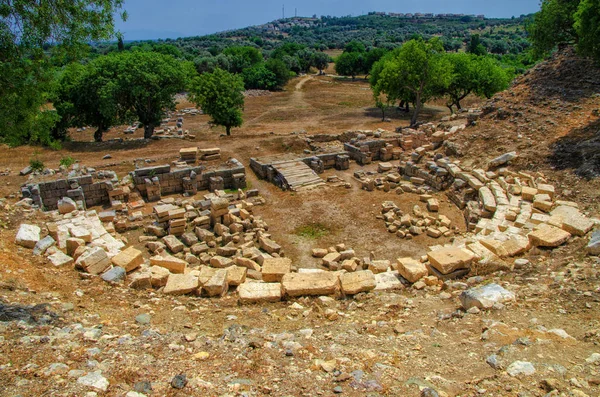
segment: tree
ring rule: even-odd
[[[287,83],[293,74],[290,70],[282,60],[278,59],[271,58],[265,64],[266,68],[274,74],[276,83],[274,89],[282,89]]]
[[[579,38],[578,47],[579,52],[583,55],[590,56],[600,61],[600,1],[596,0],[582,0],[574,17],[575,22],[574,27]]]
[[[467,48],[467,52],[476,55],[486,55],[487,51],[485,47],[481,42],[481,39],[479,34],[473,34],[470,39],[470,40],[469,44]]]
[[[580,0],[542,0],[540,11],[534,15],[533,19],[527,26],[527,30],[535,55],[540,57],[546,54],[555,48],[558,44],[572,43],[576,43],[578,39],[577,33],[574,27],[575,20],[574,15],[578,8]]]
[[[213,123],[224,126],[229,137],[232,127],[240,127],[243,121],[244,95],[243,97],[244,85],[241,77],[218,68],[212,73],[206,73],[196,78],[190,92],[190,100],[200,106],[205,113],[211,116]]]
[[[326,53],[322,52],[315,52],[313,55],[313,60],[312,62],[315,67],[319,70],[319,74],[323,74],[323,70],[328,66],[331,59]]]
[[[119,54],[113,58],[118,70],[118,75],[116,79],[119,100],[123,100],[121,104],[134,113],[144,128],[144,138],[148,139],[152,137],[155,127],[159,125],[165,114],[166,110],[175,110],[174,95],[185,90],[189,81],[195,73],[194,67],[191,63],[179,61],[169,55],[153,52],[130,52]]]
[[[268,69],[264,63],[261,63],[245,69],[242,73],[242,77],[244,81],[246,89],[251,89],[272,90],[276,88],[277,84],[276,78],[275,74]]]
[[[144,136],[147,140],[153,135],[154,129],[160,123],[167,109],[175,109],[174,95],[185,89],[188,81],[195,71],[190,63],[176,61],[172,56],[157,53],[141,51],[137,52],[120,52],[97,58],[85,66],[73,65],[66,69],[58,85],[57,91],[53,102],[58,113],[61,117],[60,128],[91,126],[97,127],[93,138],[97,141],[101,141],[104,133],[114,125],[139,120],[144,127]]]
[[[123,4],[123,0],[49,0],[41,1],[19,0],[12,1],[2,0],[0,4],[0,125],[0,140],[13,145],[31,142],[50,144],[54,138],[49,133],[56,118],[55,113],[42,110],[51,90],[50,84],[54,76],[48,54],[44,51],[48,43],[56,43],[61,51],[75,57],[85,42],[109,39],[114,34],[114,17]]]
[[[511,79],[511,74],[501,67],[499,63],[490,57],[486,56],[477,56],[465,53],[450,53],[445,56],[452,66],[453,73],[448,86],[445,90],[445,93],[449,98],[447,105],[452,113],[455,105],[459,110],[462,108],[460,102],[469,95],[473,93],[481,97],[489,98],[498,92],[507,88]]]
[[[351,76],[353,81],[357,75],[364,71],[363,60],[363,55],[357,52],[344,52],[337,57],[335,64],[335,69],[337,74],[345,76]]]
[[[230,59],[230,67],[229,71],[233,73],[242,73],[244,69],[251,67],[262,62],[263,62],[263,57],[260,51],[256,48],[248,46],[235,46],[226,48],[222,53]]]
[[[419,114],[424,103],[434,96],[439,96],[449,84],[452,76],[452,64],[444,57],[443,44],[439,38],[433,38],[426,42],[421,39],[414,39],[405,43],[397,52],[393,52],[391,56],[382,58],[383,63],[377,66],[381,69],[371,81],[374,92],[386,94],[390,100],[403,100],[415,104],[413,115],[411,119],[411,126],[416,125]]]

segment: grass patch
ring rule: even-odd
[[[296,229],[295,234],[301,237],[311,239],[318,239],[327,235],[329,231],[327,227],[320,223],[312,223],[310,224],[304,225]]]

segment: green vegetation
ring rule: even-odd
[[[29,165],[34,172],[41,172],[43,171],[45,167],[44,163],[40,160],[38,159],[37,154],[32,158],[30,159],[29,164]]]
[[[300,227],[295,230],[295,234],[301,237],[309,239],[318,239],[327,235],[329,232],[328,228],[324,225],[320,223],[310,223],[312,224],[307,224]]]
[[[190,91],[190,99],[202,108],[205,113],[210,115],[214,124],[224,126],[229,137],[232,127],[240,127],[243,121],[242,112],[244,105],[244,83],[241,77],[217,68],[213,73],[205,73],[196,78]]]
[[[44,110],[54,78],[53,65],[56,59],[73,60],[81,56],[87,42],[110,39],[114,31],[114,17],[122,5],[123,0],[48,0],[40,2],[26,0],[0,1],[0,123],[3,127],[0,131],[0,141],[12,145],[31,143],[51,144],[56,137],[51,134],[52,127],[59,117],[53,112]],[[47,44],[52,41],[59,44],[52,48]]]
[[[66,157],[61,158],[59,164],[61,166],[63,166],[67,168],[76,163],[76,160],[74,159],[70,156],[66,156]]]

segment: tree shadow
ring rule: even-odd
[[[20,321],[24,321],[28,323],[47,324],[54,322],[58,319],[58,315],[48,309],[49,305],[47,304],[30,305],[10,304],[0,301],[0,322]]]
[[[591,179],[600,176],[600,118],[583,127],[574,129],[567,135],[559,139],[549,147],[554,152],[550,155],[549,160],[552,166],[559,170],[573,169],[576,174],[587,179]]]
[[[62,146],[66,149],[73,152],[101,152],[108,151],[131,150],[144,148],[150,144],[151,140],[147,139],[135,139],[123,141],[113,140],[101,142],[87,142],[77,141],[65,142]]]
[[[411,104],[410,112],[408,112],[395,106],[392,106],[385,111],[385,118],[394,121],[410,121],[414,110]],[[427,121],[438,117],[442,114],[447,113],[449,114],[448,110],[440,107],[424,106],[419,115],[419,120],[426,119]],[[364,115],[365,117],[374,118],[378,118],[380,122],[383,116],[380,108],[375,107],[365,108]]]

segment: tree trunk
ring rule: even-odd
[[[382,122],[386,121],[385,120],[385,108],[383,107],[379,108],[381,109],[382,115]]]
[[[231,126],[226,126],[226,135],[229,136],[230,136],[231,128]]]
[[[103,134],[107,129],[102,126],[99,126],[97,130],[96,130],[94,134],[94,138],[95,142],[102,142],[103,136]]]
[[[454,114],[453,108],[453,104],[448,104],[446,105],[450,111],[451,114]]]
[[[155,128],[154,124],[147,124],[149,125],[144,125],[144,139],[150,139],[153,135],[154,130]]]
[[[418,117],[420,111],[422,106],[421,99],[421,94],[419,91],[416,96],[415,108],[411,120],[411,128],[416,126]]]

